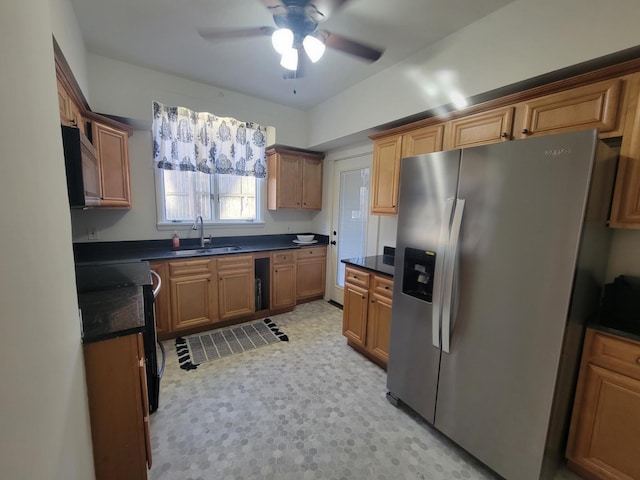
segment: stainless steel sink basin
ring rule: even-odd
[[[210,255],[226,253],[232,252],[240,250],[240,247],[234,246],[221,246],[219,247],[188,249],[173,251],[170,253],[174,256],[181,256],[204,255]]]

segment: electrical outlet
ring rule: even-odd
[[[97,227],[89,227],[87,230],[87,235],[89,240],[97,240],[98,238],[98,232]]]

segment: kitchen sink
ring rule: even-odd
[[[221,247],[200,248],[179,250],[170,252],[174,256],[181,256],[204,255],[212,255],[217,254],[228,253],[240,250],[240,247],[234,246],[219,246]]]

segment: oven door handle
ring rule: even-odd
[[[153,290],[153,295],[154,299],[157,297],[160,291],[162,284],[162,280],[158,273],[153,270],[150,270],[150,274],[156,278],[157,284]]]
[[[159,346],[162,356],[162,358],[160,368],[157,373],[157,376],[159,379],[162,378],[165,368],[166,360],[166,356],[165,349],[161,341],[157,340],[157,345]]]

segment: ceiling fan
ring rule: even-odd
[[[288,71],[284,78],[294,78],[302,76],[301,62],[305,58],[298,53],[304,51],[308,59],[315,63],[323,56],[326,47],[346,53],[369,62],[375,62],[383,54],[383,49],[376,48],[317,27],[331,16],[330,15],[345,5],[349,0],[260,0],[273,16],[276,27],[267,26],[233,29],[221,29],[201,28],[197,30],[201,37],[211,41],[240,38],[271,36],[273,45],[277,52],[282,55],[280,64]]]

